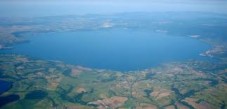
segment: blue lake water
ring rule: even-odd
[[[88,31],[66,32],[41,33],[31,34],[26,34],[31,42],[16,45],[13,50],[7,50],[3,52],[7,52],[26,55],[37,58],[41,59],[54,60],[59,60],[71,64],[79,65],[92,68],[96,68],[116,70],[122,71],[139,70],[155,66],[165,62],[178,61],[193,59],[202,59],[203,57],[199,56],[200,53],[208,49],[209,45],[198,40],[189,37],[173,36],[157,33],[147,31],[117,30],[111,29],[113,30],[100,30]]]
[[[0,98],[0,108],[5,105],[12,102],[16,101],[20,99],[20,96],[15,94],[10,94],[12,95],[2,96]]]
[[[1,80],[0,81],[0,95],[10,89],[12,85],[12,83],[7,81]]]
[[[12,102],[19,100],[20,96],[19,98],[19,95],[14,94],[2,96],[3,93],[9,90],[12,86],[12,82],[4,81],[5,80],[0,80],[0,108],[5,105]]]

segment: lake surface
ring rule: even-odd
[[[1,80],[0,81],[0,95],[10,89],[12,85],[12,83],[7,81]]]
[[[0,108],[5,105],[12,102],[19,100],[20,96],[19,98],[19,95],[14,94],[3,96],[2,95],[3,93],[9,90],[12,86],[12,82],[4,81],[5,80],[0,80]]]
[[[100,30],[88,31],[66,32],[41,33],[31,34],[26,34],[31,42],[16,45],[13,50],[6,50],[3,52],[21,54],[41,59],[54,60],[59,60],[71,64],[79,65],[92,68],[96,68],[116,70],[122,71],[139,70],[155,66],[165,62],[178,61],[182,61],[192,59],[200,59],[205,58],[198,55],[210,47],[210,46],[196,39],[188,37],[174,36],[170,36],[165,34],[155,33],[147,31],[143,31],[124,30],[118,30],[112,29],[110,30]]]
[[[26,93],[25,99],[41,99],[45,98],[48,94],[47,92],[40,90],[37,90],[30,92],[27,94]]]

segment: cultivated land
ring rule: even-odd
[[[79,66],[67,65],[61,62],[37,60],[28,59],[27,57],[16,55],[1,55],[0,61],[1,75],[2,79],[5,80],[14,82],[12,88],[1,96],[16,94],[20,96],[20,100],[17,101],[4,106],[3,108],[53,108],[51,107],[62,108],[66,107],[69,108],[107,108],[129,107],[141,109],[142,108],[189,108],[201,108],[205,109],[210,108],[219,108],[224,106],[227,101],[225,95],[227,95],[227,74],[226,63],[222,62],[216,64],[215,66],[205,62],[194,61],[183,63],[168,63],[156,68],[146,69],[142,71],[122,72],[86,68]],[[36,96],[37,93],[40,96]],[[43,95],[43,97],[38,97]]]
[[[117,108],[122,109],[134,108],[139,109],[157,109],[155,108],[178,109],[222,109],[226,108],[227,98],[227,57],[226,53],[227,17],[226,15],[203,13],[187,13],[186,15],[181,13],[164,13],[157,15],[157,13],[153,15],[135,13],[133,14],[124,14],[104,16],[98,15],[74,16],[35,18],[1,18],[0,24],[0,49],[11,49],[10,47],[17,43],[27,41],[22,35],[28,33],[50,32],[73,31],[120,28],[123,29],[148,29],[155,32],[161,32],[164,34],[179,35],[183,37],[192,37],[210,44],[212,48],[201,55],[210,57],[212,59],[202,61],[194,60],[183,62],[164,63],[158,67],[145,69],[140,71],[123,72],[101,69],[92,69],[74,65],[70,65],[57,61],[50,61],[34,59],[24,56],[12,54],[0,54],[0,80],[12,81],[12,87],[7,92],[3,93],[0,97],[6,96],[14,94],[19,95],[20,99],[2,106],[1,108],[20,108],[24,109],[39,108],[55,108],[60,109],[64,108],[71,109],[85,109],[96,108],[103,109],[108,108],[113,109]]]

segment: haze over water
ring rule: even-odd
[[[59,1],[45,0],[33,1],[35,0],[19,0],[21,1],[13,0],[1,0],[0,3],[0,9],[1,17],[32,17],[45,16],[68,15],[73,15],[96,14],[111,14],[115,13],[136,12],[189,12],[187,11],[194,12],[206,12],[223,13],[227,13],[227,6],[226,8],[227,1],[225,0],[170,0],[172,1],[166,0],[69,0],[65,1],[61,0]]]

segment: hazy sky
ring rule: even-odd
[[[210,12],[227,13],[227,0],[41,0],[37,1],[33,0],[1,0],[0,3],[0,17],[9,16],[41,16],[64,15],[71,15],[84,14],[103,13],[108,14],[126,12],[154,12],[177,11],[193,11]]]

